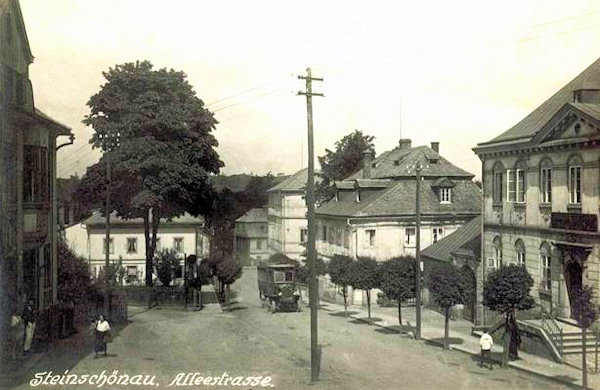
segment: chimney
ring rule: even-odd
[[[367,149],[367,150],[363,151],[363,167],[362,178],[365,179],[370,179],[371,177],[371,165],[373,157],[373,154],[371,150]]]
[[[431,149],[437,153],[439,154],[439,142],[431,142]]]
[[[400,149],[406,149],[411,148],[411,139],[400,139],[399,144]]]

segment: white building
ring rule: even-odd
[[[115,262],[122,261],[122,265],[126,270],[127,279],[133,284],[136,280],[141,283],[145,278],[145,266],[146,258],[144,228],[142,219],[125,220],[118,217],[113,212],[110,219],[111,230],[110,239],[110,260]],[[200,259],[209,257],[209,237],[204,231],[204,220],[200,217],[193,217],[186,214],[181,217],[175,218],[171,221],[161,221],[157,233],[157,251],[166,248],[175,249],[181,256],[183,266],[183,259],[190,255],[195,255]],[[92,275],[96,278],[105,264],[105,217],[96,211],[92,216],[81,223],[67,228],[65,234],[68,245],[78,254],[89,260]]]

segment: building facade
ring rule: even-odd
[[[142,219],[123,220],[112,213],[110,222],[111,228],[109,248],[110,261],[116,264],[120,262],[125,272],[124,284],[143,284],[145,279],[145,271],[146,258],[144,228]],[[190,255],[196,255],[198,259],[209,258],[209,237],[204,231],[204,219],[197,217],[193,217],[187,214],[171,221],[161,221],[157,233],[157,251],[164,249],[174,249],[182,258],[181,264],[183,268],[183,259]],[[105,267],[106,252],[105,219],[100,213],[96,212],[91,217],[76,225],[71,226],[65,229],[66,242],[74,252],[89,260],[90,269],[93,277],[98,277],[101,269]]]
[[[336,182],[336,197],[317,208],[317,251],[325,259],[337,254],[353,257],[370,257],[381,260],[403,255],[416,255],[416,166],[420,164],[422,179],[420,190],[421,219],[420,238],[421,249],[426,247],[454,231],[463,224],[480,214],[481,200],[480,190],[472,180],[473,175],[455,166],[439,155],[439,144],[433,143],[431,148],[426,146],[411,147],[411,140],[401,140],[399,147],[383,154],[374,160],[367,153],[361,170],[344,181]]]
[[[286,179],[282,182],[274,187],[268,190],[269,195],[268,204],[268,245],[270,254],[281,253],[295,260],[300,260],[305,249],[304,243],[307,237],[307,209],[304,197],[308,170],[302,169]]]
[[[70,129],[50,118],[37,109],[34,104],[32,83],[29,79],[29,66],[33,61],[18,0],[2,0],[0,4],[0,73],[1,79],[0,104],[0,184],[2,188],[0,192],[0,268],[0,300],[1,314],[0,335],[7,335],[8,318],[16,310],[20,310],[26,301],[32,301],[41,314],[35,336],[42,339],[52,339],[49,311],[57,302],[57,268],[56,189],[56,159],[57,137],[71,134]]]
[[[243,265],[254,266],[259,261],[269,258],[268,237],[268,212],[267,208],[256,208],[250,210],[241,217],[236,220],[234,232],[234,250],[236,261]]]
[[[509,263],[524,265],[534,279],[533,297],[549,312],[557,316],[571,317],[574,294],[583,285],[594,286],[596,303],[600,286],[600,234],[598,230],[598,218],[600,203],[600,59],[574,79],[511,129],[487,142],[478,144],[474,150],[481,159],[484,194],[483,213],[482,266],[477,279],[482,281],[490,270]]]

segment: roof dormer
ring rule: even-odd
[[[573,103],[585,103],[600,104],[600,82],[594,81],[584,81],[577,89],[573,90]]]

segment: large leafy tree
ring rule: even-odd
[[[344,312],[347,314],[348,301],[347,303],[348,295],[348,288],[351,284],[351,268],[354,260],[351,257],[343,255],[334,255],[328,264],[328,271],[331,282],[338,286],[339,290],[343,297],[344,303]]]
[[[416,261],[414,257],[410,256],[397,257],[392,258],[380,264],[380,288],[387,297],[391,299],[397,300],[398,308],[398,315],[399,325],[402,326],[402,303],[408,299],[415,297],[416,281]]]
[[[372,258],[364,257],[351,263],[350,272],[350,283],[354,289],[360,289],[365,291],[367,300],[368,318],[371,323],[371,290],[375,288],[379,287],[379,268],[376,260]]]
[[[533,280],[531,276],[524,267],[516,265],[503,266],[493,271],[488,275],[483,287],[483,305],[505,316],[505,330],[504,347],[502,363],[504,367],[508,366],[508,359],[509,349],[512,349],[514,355],[518,350],[519,336],[516,324],[515,314],[517,310],[527,310],[534,306],[534,300],[530,293],[533,284]]]
[[[574,317],[582,331],[582,382],[584,390],[588,388],[587,357],[587,336],[588,328],[595,322],[598,317],[598,310],[593,302],[593,288],[589,286],[585,286],[574,293],[573,311]]]
[[[316,199],[317,203],[321,203],[330,199],[335,195],[334,188],[335,181],[343,180],[361,169],[365,151],[369,151],[375,156],[375,150],[373,142],[374,136],[365,135],[361,130],[356,130],[336,142],[334,151],[327,149],[324,155],[318,157],[319,162],[321,169],[321,181],[316,184]]]
[[[449,326],[450,308],[455,305],[464,303],[467,295],[467,290],[462,275],[455,266],[448,264],[436,266],[432,272],[429,279],[429,289],[432,295],[432,299],[438,306],[444,310],[445,321],[444,332],[444,349],[449,349]]]
[[[182,215],[185,211],[195,215],[210,213],[212,203],[212,187],[209,180],[209,175],[218,173],[223,164],[215,150],[218,141],[212,134],[217,122],[212,113],[204,107],[204,102],[196,95],[184,72],[164,69],[155,70],[149,61],[115,65],[102,75],[107,81],[88,102],[90,112],[83,121],[87,125],[92,126],[95,132],[90,141],[94,147],[100,148],[105,152],[100,162],[88,169],[80,188],[88,187],[82,191],[90,203],[102,201],[105,192],[98,189],[106,185],[102,180],[105,176],[103,168],[110,157],[112,169],[111,206],[123,219],[143,218],[145,231],[146,261],[146,284],[152,284],[152,262],[156,247],[156,234],[161,219],[169,219]]]

